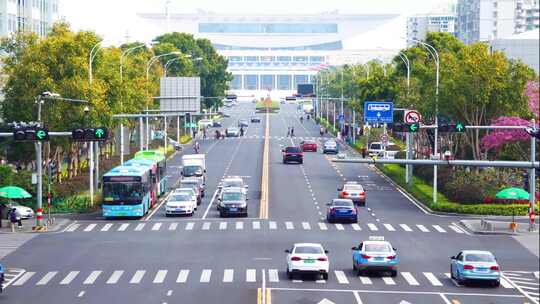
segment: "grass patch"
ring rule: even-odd
[[[395,182],[405,189],[418,200],[430,208],[435,211],[464,214],[487,215],[503,215],[507,216],[516,215],[527,215],[528,209],[528,204],[486,204],[482,203],[476,204],[463,204],[451,201],[442,194],[437,192],[437,203],[433,203],[433,187],[417,177],[413,176],[413,185],[410,189],[405,182],[405,168],[397,164],[376,165],[377,167]]]
[[[180,143],[182,144],[186,144],[190,142],[192,138],[192,137],[186,134],[180,137]]]
[[[257,101],[256,106],[256,110],[268,109],[273,110],[279,110],[280,106],[278,101]]]

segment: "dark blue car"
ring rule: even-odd
[[[2,264],[0,264],[0,294],[3,290],[3,286],[5,278],[4,279],[4,274],[5,270]]]
[[[331,203],[328,204],[327,217],[327,221],[330,223],[340,221],[354,222],[355,224],[357,221],[357,210],[352,200],[348,199],[333,199]]]

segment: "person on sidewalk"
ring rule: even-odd
[[[17,217],[16,210],[17,209],[13,208],[9,211],[9,217],[11,229],[11,232],[15,232],[15,224],[18,222]]]
[[[294,137],[294,127],[291,127],[290,134],[291,132],[291,137]]]

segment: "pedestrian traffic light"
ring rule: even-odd
[[[393,123],[392,130],[395,132],[406,132],[415,133],[419,131],[420,127],[419,123],[395,123],[394,125]]]
[[[185,113],[185,122],[187,123],[191,122],[191,117],[190,113]]]
[[[40,127],[29,127],[27,128],[20,128],[16,129],[13,133],[13,137],[15,141],[48,141],[49,139],[49,133],[48,129]]]
[[[466,128],[465,124],[458,122],[459,123],[443,124],[439,124],[438,127],[438,131],[444,133],[449,133],[447,132],[456,133],[461,133],[465,132]]]
[[[72,140],[77,141],[84,141],[82,142],[91,141],[106,141],[108,138],[108,129],[105,127],[98,127],[96,128],[81,128],[73,129],[72,132]]]

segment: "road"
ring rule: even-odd
[[[281,164],[281,149],[307,138],[320,141],[318,127],[311,120],[301,123],[295,105],[282,105],[281,113],[269,115],[269,139],[268,180],[262,180],[266,121],[264,114],[256,114],[263,118],[261,123],[251,123],[244,137],[224,140],[207,139],[200,141],[207,158],[208,174],[206,196],[193,217],[165,217],[163,205],[143,220],[107,221],[98,218],[74,222],[62,232],[43,234],[28,240],[0,260],[9,268],[9,282],[5,294],[0,295],[0,303],[188,303],[346,303],[537,303],[539,259],[510,236],[482,236],[473,234],[458,225],[459,217],[445,217],[426,214],[398,190],[373,167],[363,164],[334,164],[322,153],[306,153],[303,165]],[[500,288],[477,286],[459,286],[448,277],[449,257],[466,248],[490,250],[497,256],[505,274]],[[382,276],[359,277],[352,271],[350,248],[373,235],[383,236],[396,247],[401,257],[398,277],[393,278]],[[291,281],[285,275],[285,250],[296,242],[320,242],[329,250],[331,272],[328,281],[307,278]],[[336,196],[336,188],[346,180],[358,180],[367,187],[367,207],[360,210],[359,221],[355,224],[329,224],[325,222],[326,203]],[[243,176],[249,186],[249,218],[220,218],[215,206],[214,194],[221,179],[230,175]],[[235,124],[239,118],[249,118],[254,112],[254,104],[241,104],[227,111],[232,116],[223,120],[224,127]],[[179,180],[180,154],[167,162],[171,185]],[[267,217],[260,218],[262,185],[268,186],[268,200],[261,206],[268,209]],[[287,127],[295,127],[295,138],[286,138]]]

